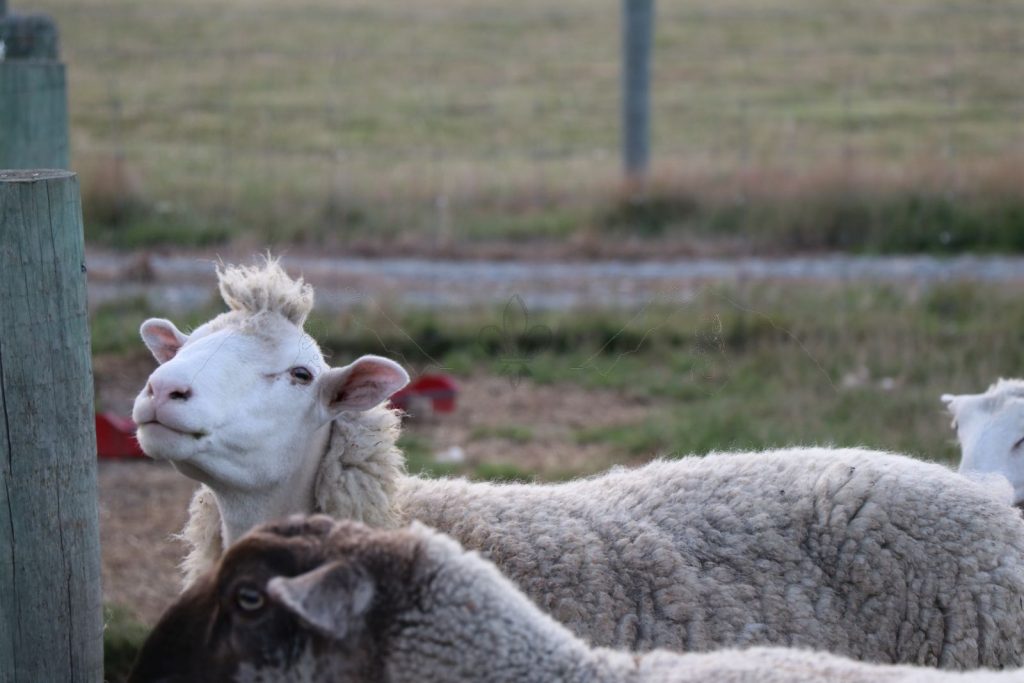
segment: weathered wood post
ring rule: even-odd
[[[69,168],[69,141],[65,67],[58,59],[58,35],[56,25],[48,16],[36,14],[5,14],[6,0],[0,0],[0,40],[3,44],[4,57],[0,62],[0,169],[31,168]]]
[[[78,682],[97,683],[102,680],[102,614],[92,373],[87,315],[83,233],[77,176],[68,171],[0,171],[0,474],[0,683]]]

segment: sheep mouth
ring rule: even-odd
[[[209,435],[204,431],[190,431],[176,428],[154,419],[143,423],[139,425],[139,429],[146,427],[159,427],[163,429],[179,435],[190,437],[196,440],[199,440]]]

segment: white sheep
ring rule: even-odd
[[[145,320],[140,335],[160,364],[134,402],[133,415],[141,448],[150,456],[170,461],[183,474],[204,483],[193,499],[185,536],[194,549],[183,565],[188,578],[212,564],[222,549],[260,522],[320,507],[383,525],[394,521],[390,512],[375,517],[375,511],[385,511],[392,492],[378,467],[399,468],[403,458],[394,444],[399,431],[398,417],[381,403],[408,382],[407,372],[391,360],[367,355],[342,368],[329,368],[316,342],[301,329],[313,305],[313,289],[301,280],[291,280],[275,261],[268,259],[264,267],[218,269],[220,292],[230,309],[186,335],[165,319]],[[362,452],[373,459],[365,465],[367,478],[350,484],[369,488],[327,489],[314,483],[325,476],[320,463],[326,451],[344,451],[351,466]]]
[[[320,516],[258,528],[229,550],[215,570],[194,585],[162,617],[142,649],[128,683],[194,683],[232,681],[331,683],[732,683],[1007,683],[1024,681],[1024,671],[954,673],[914,667],[870,664],[812,651],[778,648],[733,649],[704,654],[682,654],[659,650],[639,655],[590,647],[537,608],[491,564],[450,538],[417,523],[401,530],[374,530],[355,522],[339,522]]]
[[[941,398],[953,416],[952,427],[956,432],[962,451],[959,472],[968,476],[1001,475],[1008,480],[1013,489],[1012,501],[1016,505],[1024,509],[1024,379],[1000,379],[983,393],[963,395],[944,394]]]
[[[299,328],[312,303],[312,293],[269,262],[265,268],[229,268],[220,273],[221,289],[231,310],[185,337],[168,321],[149,320],[142,335],[162,364],[135,403],[140,442],[150,456],[170,459],[180,471],[204,483],[194,498],[184,535],[193,547],[185,566],[190,580],[214,563],[224,547],[255,525],[294,512],[316,512],[390,528],[416,518],[452,535],[470,549],[481,550],[545,611],[597,646],[697,651],[726,646],[778,644],[824,649],[860,659],[962,668],[1024,664],[1024,527],[1011,509],[943,467],[890,454],[854,449],[807,448],[686,458],[557,485],[471,483],[463,479],[431,480],[407,476],[397,447],[398,417],[377,403],[406,380],[401,368],[374,357],[337,370],[329,370],[313,340]]]

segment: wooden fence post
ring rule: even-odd
[[[68,123],[64,64],[54,61],[6,60],[0,63],[0,168],[13,169],[40,168],[68,168],[69,162]]]
[[[4,45],[4,57],[0,61],[0,169],[69,168],[69,138],[65,67],[59,60],[58,32],[55,22],[48,16],[37,14],[5,14],[5,1],[0,0],[0,40]]]
[[[83,233],[77,176],[68,171],[0,171],[0,456],[0,683],[76,682],[100,683],[103,671],[102,622],[93,391],[87,312]]]
[[[0,38],[5,44],[5,59],[59,60],[59,34],[56,24],[52,18],[47,15],[39,13],[7,13],[6,0],[0,0]]]

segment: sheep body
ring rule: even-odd
[[[335,453],[336,463],[321,468],[316,497],[327,515],[358,520],[365,514],[373,524],[419,520],[452,535],[468,548],[480,550],[545,611],[593,644],[644,650],[703,651],[727,646],[784,645],[823,649],[859,659],[965,668],[1024,664],[1024,528],[1011,509],[943,467],[885,453],[854,449],[803,448],[760,453],[724,453],[652,463],[644,467],[556,485],[471,483],[463,479],[428,480],[403,475],[389,448],[381,449],[381,462],[366,448],[354,450],[355,462],[346,463],[346,451]],[[382,505],[391,500],[392,515],[334,505],[334,499],[348,505],[351,493],[378,490]],[[190,528],[216,528],[216,506],[203,506],[204,522],[194,513]],[[216,556],[197,543],[192,556]],[[369,484],[383,476],[395,476],[391,484]],[[332,498],[327,492],[349,492]]]
[[[967,672],[940,672],[908,666],[875,665],[858,662],[825,653],[793,649],[760,647],[747,650],[723,650],[711,653],[683,655],[661,651],[652,652],[639,663],[636,676],[625,675],[617,678],[616,683],[865,683],[1019,683],[1024,680],[1024,671],[997,672],[982,670]]]
[[[494,683],[802,683],[833,681],[844,683],[1007,683],[1024,680],[1024,672],[944,672],[907,666],[869,664],[819,652],[779,648],[731,649],[702,654],[682,654],[659,650],[637,655],[589,646],[535,606],[493,564],[444,535],[417,523],[400,530],[374,530],[360,524],[313,517],[260,528],[231,548],[216,571],[196,584],[163,616],[145,645],[129,683],[223,680],[248,681],[305,681],[309,683],[467,683],[484,680]],[[243,582],[264,593],[267,604],[256,621],[237,606],[222,602],[225,588]],[[282,634],[269,641],[266,633]]]
[[[543,609],[595,644],[686,651],[765,644],[811,647],[871,661],[905,662],[963,668],[1024,663],[1024,530],[1012,512],[977,488],[965,486],[945,468],[891,455],[857,450],[797,449],[763,453],[719,454],[668,462],[553,487],[414,481],[399,494],[409,515],[451,534],[469,548],[482,550]]]

